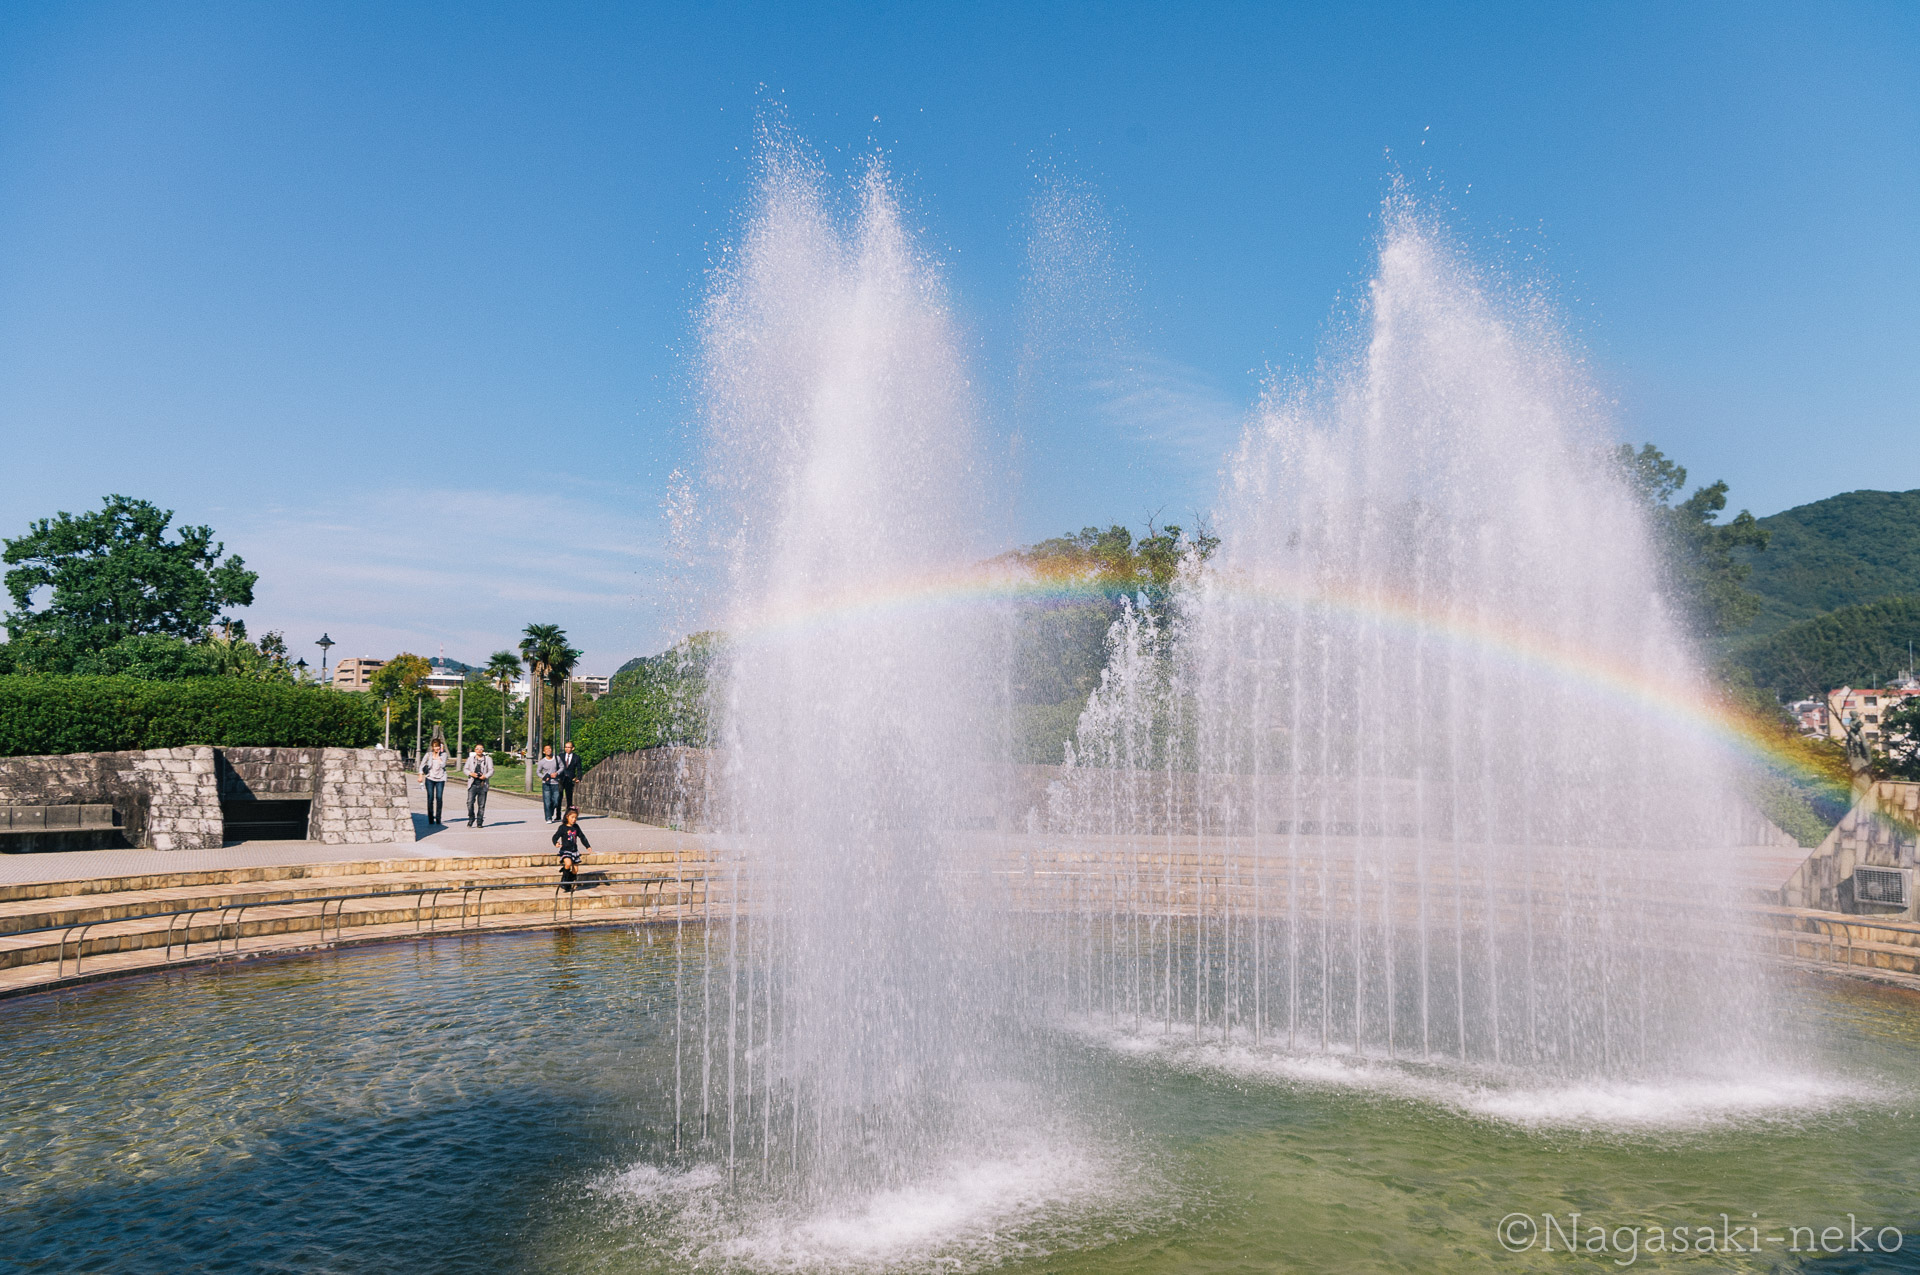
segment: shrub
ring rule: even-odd
[[[154,682],[131,677],[18,675],[0,677],[0,755],[9,756],[126,750],[199,745],[224,746],[364,747],[380,738],[379,704],[372,697],[317,687],[224,678],[198,678],[175,682]]]

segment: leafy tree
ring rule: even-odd
[[[434,698],[432,692],[421,683],[431,674],[431,666],[425,658],[411,653],[401,652],[376,670],[369,682],[369,692],[386,703],[396,723],[410,724],[416,712],[416,703]]]
[[[1878,778],[1920,783],[1920,696],[1908,696],[1897,707],[1881,716],[1883,751],[1874,761],[1874,774]]]
[[[4,540],[5,581],[15,609],[7,614],[11,665],[60,672],[87,655],[134,636],[165,635],[189,641],[203,636],[227,607],[250,605],[257,577],[237,555],[229,556],[207,526],[181,526],[175,539],[167,533],[174,514],[142,500],[112,494],[97,513],[75,515],[65,512],[34,522],[23,536]],[[45,589],[45,604],[35,610],[35,599]]]
[[[424,702],[424,718],[429,730],[437,723],[450,749],[464,749],[477,742],[492,742],[496,722],[502,727],[501,748],[504,753],[509,740],[519,739],[508,716],[510,698],[488,679],[483,669],[468,671],[462,688],[444,691]]]
[[[1748,624],[1760,611],[1762,600],[1744,585],[1752,569],[1735,554],[1741,550],[1756,552],[1766,548],[1770,534],[1744,509],[1726,524],[1716,521],[1727,505],[1728,486],[1723,480],[1698,488],[1678,504],[1673,501],[1687,483],[1687,470],[1647,442],[1636,452],[1630,444],[1620,444],[1612,458],[1648,508],[1663,557],[1668,590],[1702,636],[1718,639]]]
[[[512,651],[503,649],[493,653],[482,672],[484,677],[498,689],[500,697],[501,731],[500,751],[506,752],[509,746],[508,712],[512,683],[519,678],[522,667],[520,657]]]
[[[190,678],[220,676],[225,670],[220,654],[208,643],[190,643],[171,635],[145,634],[124,638],[112,645],[77,659],[71,669],[76,674],[132,677],[149,681],[175,681]]]
[[[665,746],[707,747],[711,744],[708,687],[714,665],[721,655],[725,639],[715,631],[691,635],[662,654],[634,659],[615,673],[609,693],[595,704],[592,716],[581,721],[575,733],[576,751],[581,754],[583,766],[591,767],[613,753]]]

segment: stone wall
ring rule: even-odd
[[[710,830],[714,823],[710,781],[717,776],[720,754],[714,750],[672,747],[617,753],[590,768],[575,786],[574,803],[584,813],[615,815],[635,821],[684,830]]]
[[[312,802],[309,837],[327,844],[390,843],[415,839],[407,776],[397,752],[377,749],[257,748],[218,749],[199,746],[141,751],[0,758],[0,806],[111,805],[118,833],[111,844],[162,850],[213,848],[222,845],[225,829],[221,800],[306,799]],[[20,838],[0,838],[0,851],[50,848]]]
[[[327,844],[351,844],[414,841],[415,833],[410,807],[409,777],[396,750],[329,748],[319,750],[319,780],[312,813],[312,839]]]
[[[322,748],[247,747],[217,749],[216,762],[221,799],[226,801],[256,799],[312,798],[319,785]]]
[[[1784,906],[1851,913],[1869,911],[1920,918],[1920,899],[1900,911],[1883,905],[1858,905],[1851,896],[1851,878],[1856,866],[1914,869],[1920,848],[1920,783],[1879,782],[1858,789],[1855,805],[1782,888],[1781,900]]]
[[[219,847],[224,833],[214,749],[200,745],[173,749],[0,758],[0,806],[105,804],[113,806],[125,845],[165,850]]]

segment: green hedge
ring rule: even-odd
[[[214,677],[160,683],[130,677],[17,675],[0,677],[0,756],[112,751],[196,745],[245,746],[364,747],[380,739],[379,704],[372,696],[316,687]]]

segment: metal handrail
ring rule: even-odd
[[[574,894],[578,889],[612,885],[663,885],[684,880],[673,876],[603,874],[589,878],[582,876],[445,883],[408,889],[382,890],[332,895],[303,895],[235,901],[118,917],[100,917],[0,932],[0,939],[59,931],[56,977],[64,977],[66,945],[75,942],[75,974],[80,971],[87,931],[96,925],[148,920],[168,919],[163,962],[171,962],[175,927],[180,919],[218,911],[214,937],[219,952],[225,949],[228,915],[232,914],[234,954],[239,955],[246,909],[261,907],[281,907],[320,903],[320,939],[326,941],[326,908],[333,904],[335,943],[344,937],[344,903],[358,900],[433,896],[430,904],[415,906],[416,933],[424,920],[429,932],[437,932],[439,895],[461,890],[461,930],[468,928],[467,905],[470,898],[493,891],[553,887],[553,918],[559,920],[561,895],[566,895],[568,919],[572,919]],[[191,946],[191,922],[182,929],[180,943],[184,958]],[[473,927],[480,928],[484,906],[474,912]]]

